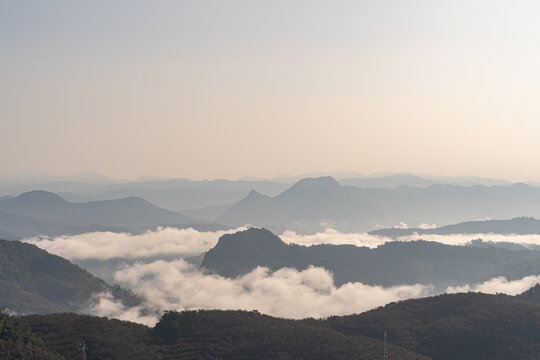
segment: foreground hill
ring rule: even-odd
[[[396,344],[437,359],[445,360],[512,359],[540,359],[540,305],[522,302],[523,296],[514,297],[503,295],[491,295],[476,293],[465,293],[410,300],[390,304],[384,307],[356,315],[329,318],[321,323],[333,329],[351,335],[375,336],[386,330],[389,340]]]
[[[382,225],[398,224],[402,222],[409,224],[433,223],[438,224],[455,223],[480,218],[512,218],[520,216],[533,216],[540,217],[540,188],[519,184],[508,186],[466,186],[433,184],[426,188],[401,186],[391,189],[372,189],[341,185],[331,177],[318,178],[301,180],[277,196],[269,197],[253,192],[227,209],[214,221],[233,226],[239,226],[247,224],[268,228],[279,233],[287,229],[302,232],[315,232],[331,226],[342,231],[368,231]]]
[[[415,235],[435,234],[439,235],[462,234],[501,234],[505,235],[512,234],[522,235],[533,234],[540,234],[540,220],[530,217],[519,217],[506,220],[495,220],[473,221],[464,222],[430,229],[412,228],[403,229],[401,228],[392,228],[380,229],[368,232],[373,235],[384,236],[395,238],[402,236]]]
[[[0,355],[2,359],[25,359],[48,360],[61,360],[65,358],[47,348],[42,340],[33,333],[26,327],[16,323],[16,319],[12,318],[6,314],[0,313]]]
[[[157,207],[143,199],[134,197],[114,200],[98,201],[82,203],[71,203],[52,193],[41,191],[31,191],[14,198],[10,198],[0,201],[0,224],[5,226],[5,232],[15,236],[26,235],[30,232],[34,232],[33,235],[42,234],[53,236],[62,233],[82,232],[96,230],[113,230],[117,229],[135,231],[141,231],[161,225],[179,225],[192,223],[193,219],[183,215]]]
[[[129,293],[117,287],[112,287],[77,266],[58,256],[50,254],[36,246],[15,241],[8,241],[0,240],[0,309],[6,308],[24,313],[45,313],[75,311],[80,311],[87,305],[93,294],[104,292],[109,292],[127,304],[135,304],[138,300]]]
[[[348,336],[320,325],[312,325],[305,322],[281,319],[246,311],[190,311],[180,313],[168,311],[153,329],[133,323],[96,317],[72,314],[34,315],[21,318],[18,321],[44,340],[47,347],[71,359],[76,359],[81,357],[80,342],[84,341],[87,347],[87,359],[300,359],[379,359],[382,353],[383,345],[381,341],[361,336]],[[426,359],[428,358],[391,345],[390,349],[393,359]]]
[[[323,267],[333,272],[336,283],[341,284],[348,282],[362,282],[367,284],[388,286],[402,284],[433,284],[443,291],[447,286],[484,281],[496,276],[506,276],[510,278],[520,278],[527,275],[540,273],[540,253],[532,250],[522,250],[518,251],[489,247],[451,246],[433,242],[420,241],[404,242],[390,242],[373,249],[348,245],[316,245],[308,247],[291,244],[287,245],[278,237],[267,230],[252,228],[246,231],[223,235],[215,246],[206,253],[201,266],[210,271],[229,277],[235,277],[249,272],[258,266],[266,266],[273,270],[285,267],[290,267],[302,270],[311,265]]]

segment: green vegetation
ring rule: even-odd
[[[87,346],[87,359],[267,359],[379,359],[382,353],[383,345],[381,341],[361,336],[348,336],[331,329],[301,321],[279,319],[253,312],[239,311],[189,311],[180,313],[171,311],[165,313],[162,319],[153,329],[133,323],[90,316],[73,314],[33,315],[19,318],[19,322],[30,328],[43,339],[48,347],[71,359],[79,359],[81,354],[80,345],[83,340]],[[426,359],[427,358],[395,346],[391,346],[392,359]]]
[[[133,305],[138,301],[132,294],[117,287],[113,287],[59,256],[52,255],[36,246],[15,241],[8,241],[0,240],[0,308],[6,308],[24,313],[44,313],[76,311],[84,307],[93,294],[108,291],[128,305]]]
[[[389,341],[414,351],[442,360],[493,359],[540,359],[540,305],[526,302],[528,298],[527,292],[520,296],[492,295],[473,293],[445,295],[421,299],[409,300],[391,304],[362,314],[330,318],[319,323],[349,335],[375,336],[386,329]]]
[[[25,359],[48,360],[59,360],[64,358],[46,348],[43,341],[28,329],[20,324],[15,322],[13,318],[4,313],[0,313],[0,360],[6,359]]]

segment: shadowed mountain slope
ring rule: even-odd
[[[520,278],[527,275],[540,273],[540,253],[532,250],[523,250],[517,251],[490,247],[486,248],[463,246],[451,246],[433,242],[420,241],[404,242],[390,242],[373,249],[348,245],[316,245],[308,247],[283,243],[279,237],[264,229],[252,228],[246,231],[223,235],[215,246],[206,253],[201,266],[206,269],[228,277],[235,277],[246,273],[259,266],[264,266],[274,270],[284,267],[289,267],[301,270],[311,265],[322,267],[333,272],[334,278],[337,284],[349,282],[362,282],[367,284],[388,286],[402,284],[432,284],[441,289],[454,285],[484,281],[496,276],[507,276],[511,278]]]
[[[36,246],[15,241],[8,241],[0,240],[0,308],[5,308],[26,313],[46,313],[72,311],[80,311],[87,305],[94,294],[105,292],[109,292],[127,304],[134,304],[139,300],[129,293],[117,287],[113,287],[66,260],[58,256],[50,254]]]
[[[35,315],[21,318],[20,322],[44,339],[48,347],[70,358],[78,358],[80,354],[80,341],[84,340],[87,347],[88,359],[260,359],[364,359],[375,360],[380,358],[383,346],[382,341],[360,336],[347,336],[336,331],[319,325],[315,326],[299,321],[281,319],[246,311],[202,311],[166,312],[161,320],[153,329],[141,325],[116,320],[71,314],[63,314],[40,316]],[[390,344],[393,359],[415,359],[422,360],[427,358]]]
[[[443,360],[520,359],[540,359],[540,305],[523,303],[519,297],[501,295],[490,295],[478,293],[463,293],[403,301],[357,315],[334,317],[322,321],[326,326],[349,335],[375,336],[387,330],[389,341],[430,357]]]

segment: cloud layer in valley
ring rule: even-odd
[[[104,232],[96,232],[77,235],[67,235],[54,238],[40,237],[29,238],[22,241],[36,245],[54,254],[73,260],[89,259],[106,260],[117,258],[132,260],[165,256],[175,256],[179,258],[200,255],[212,248],[223,234],[235,232],[246,228],[239,228],[226,231],[210,232],[197,231],[191,228],[183,229],[165,227],[139,234]],[[395,241],[391,238],[372,235],[365,233],[342,233],[336,230],[329,228],[324,231],[309,235],[299,234],[293,231],[286,231],[279,236],[285,243],[309,246],[320,244],[332,244],[337,245],[346,244],[374,248],[387,242]],[[464,245],[475,239],[482,239],[486,241],[514,243],[524,245],[540,245],[540,235],[461,234],[441,235],[427,234],[423,235],[411,235],[399,237],[397,241],[411,241],[421,239],[438,242],[450,245]]]
[[[510,281],[503,277],[497,277],[481,283],[469,285],[448,287],[445,293],[477,292],[480,292],[490,294],[495,294],[500,293],[510,295],[517,295],[526,291],[540,282],[540,275],[525,276],[524,278]]]
[[[269,315],[288,318],[322,317],[358,313],[395,301],[428,295],[432,287],[418,284],[389,287],[371,286],[360,283],[348,283],[336,288],[331,272],[319,267],[310,267],[302,271],[286,268],[273,272],[266,268],[260,267],[245,275],[235,279],[225,278],[218,275],[205,274],[183,260],[169,261],[158,260],[148,264],[138,263],[115,272],[115,282],[131,290],[145,300],[143,307],[125,308],[108,294],[100,294],[90,312],[99,315],[140,322],[150,325],[156,321],[163,310],[172,309],[178,310],[191,309],[231,309],[256,310]]]
[[[93,314],[134,321],[149,325],[154,324],[164,310],[205,309],[232,309],[257,310],[270,315],[289,318],[322,317],[362,312],[397,300],[433,295],[434,291],[430,284],[408,284],[391,287],[371,286],[360,283],[348,283],[338,287],[333,280],[332,273],[322,268],[312,267],[301,271],[285,268],[272,272],[266,268],[260,267],[245,275],[235,279],[205,273],[182,258],[203,254],[216,244],[220,236],[240,229],[218,232],[200,232],[193,229],[159,228],[153,231],[137,235],[102,232],[52,238],[32,238],[25,241],[80,264],[96,275],[103,276],[100,271],[109,273],[108,280],[131,290],[143,300],[141,306],[126,308],[109,294],[96,294],[88,311]],[[280,236],[284,242],[309,246],[317,244],[349,244],[361,246],[375,247],[394,240],[362,233],[340,233],[330,228],[325,231],[311,235],[302,235],[288,230]],[[478,291],[490,293],[505,293],[513,295],[524,291],[540,281],[540,276],[529,276],[519,280],[508,281],[504,278],[495,278],[480,284],[449,287],[446,292]],[[472,235],[426,235],[424,239],[454,245],[465,244],[477,238],[495,242],[509,242],[525,244],[540,244],[540,235],[509,235],[476,234]],[[399,240],[404,241],[417,240],[419,236],[408,236]],[[115,259],[113,265],[108,268],[111,259]]]

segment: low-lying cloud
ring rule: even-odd
[[[331,228],[327,228],[325,231],[316,233],[315,234],[305,235],[299,234],[293,231],[286,231],[279,236],[286,244],[295,244],[308,246],[324,244],[341,245],[353,245],[361,247],[362,246],[372,248],[374,248],[387,242],[394,241],[392,238],[371,235],[367,233],[343,233]]]
[[[140,234],[105,232],[95,232],[76,235],[67,235],[54,238],[40,237],[32,237],[22,241],[33,244],[51,253],[73,260],[87,259],[106,260],[119,258],[131,260],[135,259],[150,258],[162,255],[184,257],[199,255],[207,251],[216,244],[220,236],[227,233],[233,233],[246,228],[239,228],[226,231],[208,232],[198,231],[192,228],[180,229],[171,227],[159,228]]]
[[[145,300],[143,306],[132,308],[125,308],[108,294],[101,294],[90,311],[94,314],[139,322],[150,325],[156,322],[160,314],[167,309],[183,310],[188,309],[230,309],[257,310],[268,315],[296,319],[310,317],[320,318],[332,315],[342,315],[362,312],[395,301],[429,295],[431,287],[419,284],[388,287],[372,286],[357,282],[336,287],[331,272],[319,267],[310,267],[301,271],[285,267],[272,273],[268,268],[260,267],[243,276],[233,279],[213,274],[205,274],[183,260],[169,261],[158,260],[148,264],[138,263],[116,272],[115,277],[116,282],[132,291]]]
[[[500,293],[510,295],[517,295],[526,291],[540,282],[540,275],[525,276],[524,278],[510,281],[503,277],[497,277],[481,283],[468,285],[448,287],[445,292],[448,293],[479,292],[490,294],[495,294]]]
[[[201,232],[193,229],[160,228],[138,235],[101,232],[53,238],[32,238],[25,241],[86,267],[88,271],[131,290],[144,301],[140,306],[127,308],[108,293],[96,294],[88,313],[128,320],[150,325],[157,321],[164,310],[207,309],[231,309],[256,310],[269,315],[289,318],[320,317],[358,313],[398,300],[434,295],[433,287],[429,284],[409,284],[390,287],[372,286],[357,282],[336,286],[331,272],[319,267],[310,267],[302,271],[286,268],[273,272],[266,268],[260,267],[243,276],[233,279],[202,272],[198,267],[182,259],[202,254],[214,246],[222,234],[235,232],[243,228],[217,232]],[[310,235],[301,235],[289,230],[280,235],[284,242],[309,246],[319,244],[347,244],[372,248],[394,240],[365,233],[341,233],[331,228],[326,231]],[[540,281],[540,276],[528,276],[522,279],[511,281],[500,277],[478,284],[448,287],[446,293],[474,291],[515,295],[524,291]],[[477,237],[488,241],[527,244],[540,244],[540,235],[510,235],[474,234],[470,235],[430,235],[401,237],[399,241],[410,241],[420,238],[452,245],[466,244]]]
[[[139,234],[104,232],[95,232],[76,235],[67,235],[54,238],[42,237],[32,237],[22,241],[33,244],[51,253],[73,260],[93,259],[98,260],[120,259],[133,260],[165,256],[169,257],[174,256],[181,258],[203,254],[215,245],[220,237],[224,234],[246,229],[240,228],[224,231],[210,232],[198,231],[192,228],[182,229],[167,227],[154,230]],[[535,245],[540,246],[540,235],[520,235],[480,234],[456,234],[444,235],[428,234],[420,235],[416,234],[399,237],[395,240],[389,237],[376,236],[366,233],[342,233],[329,227],[325,231],[307,235],[299,234],[293,231],[286,231],[279,236],[285,243],[309,246],[323,244],[363,246],[373,248],[392,241],[412,241],[420,239],[437,242],[449,245],[467,245],[471,240],[480,239],[497,243],[505,242],[523,245]]]

